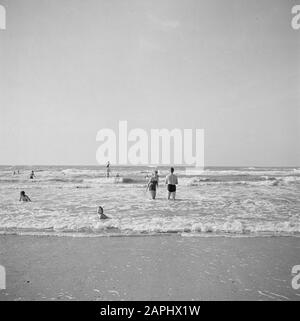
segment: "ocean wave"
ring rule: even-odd
[[[142,184],[146,183],[151,173],[148,167],[143,168],[127,167],[114,167],[109,178],[106,177],[106,170],[104,167],[82,168],[53,168],[49,167],[42,170],[36,170],[36,178],[32,180],[29,179],[28,169],[22,171],[21,175],[12,176],[11,172],[4,170],[0,171],[0,183],[8,183],[15,184],[27,182],[41,183],[45,182],[62,183],[82,183],[109,184],[114,183],[137,184]],[[276,185],[278,184],[295,182],[299,181],[300,175],[299,168],[268,168],[246,167],[247,168],[227,169],[217,169],[211,168],[203,170],[196,174],[195,171],[187,172],[188,169],[178,168],[177,173],[179,177],[179,185],[195,186],[207,183],[212,184],[214,183],[219,184],[223,183],[234,184]],[[161,183],[165,176],[168,172],[164,167],[159,171]]]
[[[87,236],[118,235],[122,236],[143,235],[160,235],[179,234],[207,236],[213,235],[248,236],[268,234],[274,235],[285,234],[293,236],[300,234],[299,174],[296,169],[254,169],[260,175],[222,175],[209,174],[211,170],[202,175],[188,175],[181,169],[177,171],[179,177],[178,196],[175,202],[166,201],[167,193],[164,180],[165,171],[161,171],[158,193],[155,201],[151,200],[149,194],[145,193],[148,173],[147,168],[119,168],[119,177],[114,173],[113,177],[105,178],[105,169],[89,168],[67,168],[54,167],[37,173],[37,179],[30,180],[25,170],[16,177],[0,171],[0,233],[6,233],[48,235]],[[111,219],[104,221],[99,221],[96,211],[99,205],[103,206],[105,212]],[[19,202],[19,190],[24,190],[33,201],[27,203]],[[6,179],[7,183],[1,185]]]
[[[72,176],[91,177],[99,177],[100,175],[104,175],[104,171],[103,170],[99,170],[93,169],[94,170],[88,169],[81,169],[71,168],[69,169],[65,169],[61,171],[61,174],[68,176]]]
[[[286,234],[284,235],[300,236],[300,223],[287,221],[281,222],[265,222],[247,223],[237,220],[221,222],[200,222],[194,223],[184,222],[179,222],[175,220],[173,222],[156,219],[146,222],[126,223],[116,219],[110,219],[104,221],[86,225],[73,223],[62,225],[44,227],[40,226],[30,226],[23,224],[8,224],[0,227],[0,234],[12,234],[33,233],[42,235],[46,233],[51,234],[59,233],[66,236],[73,234],[102,235],[103,234],[118,234],[123,236],[130,235],[142,235],[179,234],[209,234],[218,235],[222,234],[233,235],[245,235],[258,236],[266,234],[272,235]]]
[[[68,177],[49,177],[33,179],[33,180],[27,178],[23,179],[19,178],[0,178],[0,183],[13,184],[11,187],[15,185],[20,186],[25,184],[23,183],[40,185],[50,183],[59,183],[95,185],[110,184],[147,184],[149,178],[135,176],[137,177],[102,177],[90,178]],[[244,176],[240,179],[234,179],[219,177],[207,177],[203,176],[185,177],[179,177],[179,185],[186,186],[200,186],[208,184],[240,185],[275,186],[284,184],[288,184],[300,182],[300,176],[295,176],[275,177],[271,176],[249,177],[246,180]],[[164,183],[164,177],[160,177],[160,185]]]
[[[223,170],[207,169],[202,172],[201,175],[216,176],[280,176],[295,175],[300,174],[300,171],[297,169],[286,168],[278,169],[277,168],[273,169],[260,169],[256,168],[248,169],[249,168],[245,169],[240,168],[242,169]]]
[[[51,178],[43,180],[44,181],[52,182],[65,183],[81,183],[85,180],[77,178],[76,178]]]
[[[300,177],[298,176],[275,177],[262,176],[254,179],[248,178],[248,180],[227,180],[215,178],[211,178],[199,177],[198,176],[187,179],[180,180],[182,185],[193,186],[199,186],[207,184],[213,184],[236,185],[249,185],[276,186],[281,184],[285,184],[294,183],[300,182]]]
[[[102,178],[90,179],[84,179],[85,184],[86,183],[99,184],[143,184],[147,183],[147,179],[143,177],[132,177],[134,178],[128,177],[108,177],[110,178],[104,177],[100,177]]]
[[[26,178],[6,179],[0,178],[0,183],[12,183],[17,184],[24,183],[37,184],[50,182],[65,183],[82,183],[83,181],[83,179],[77,178],[57,177],[46,177],[42,178],[38,178],[32,179]]]

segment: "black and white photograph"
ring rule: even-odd
[[[198,315],[200,306],[173,306],[170,313],[163,302],[244,301],[300,301],[300,0],[0,0],[0,301],[85,301],[97,301],[98,315],[132,317],[139,311],[116,308],[118,301],[162,302],[145,311],[145,315]]]

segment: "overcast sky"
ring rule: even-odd
[[[96,133],[102,128],[117,129],[119,120],[127,120],[129,128],[203,128],[205,132],[205,166],[300,166],[300,82],[300,30],[293,30],[291,26],[291,9],[298,1],[282,0],[229,0],[225,1],[201,0],[132,0],[0,0],[7,10],[7,29],[0,32],[0,164],[76,164],[81,165],[96,164],[96,151],[99,145],[96,141]]]

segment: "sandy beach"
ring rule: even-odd
[[[50,319],[73,319],[73,315],[85,319],[101,318],[99,306],[132,305],[132,301],[159,302],[158,306],[164,306],[163,301],[188,301],[200,306],[196,301],[300,301],[300,72],[299,63],[300,41],[300,1],[267,0],[241,1],[214,1],[92,0],[82,1],[0,0],[0,302],[0,318],[6,305],[9,317],[23,320],[33,312],[40,319],[52,312]],[[212,318],[218,311],[221,318],[247,317],[253,320],[262,315],[252,304],[240,314],[226,302],[211,303],[201,318]],[[276,303],[276,308],[266,307],[266,320],[272,313],[285,318],[291,312]],[[68,305],[65,317],[48,305]],[[44,301],[37,304],[43,310],[41,314],[31,304],[12,301]],[[85,301],[96,309],[85,309],[76,301]]]
[[[173,300],[300,300],[300,292],[293,289],[291,285],[292,276],[291,271],[293,266],[299,264],[300,239],[291,237],[181,237],[177,235],[125,237],[60,237],[1,235],[0,240],[0,264],[6,268],[7,280],[7,289],[0,291],[0,300]]]

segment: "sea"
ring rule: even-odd
[[[280,236],[300,237],[300,168],[264,167],[209,167],[197,172],[181,167],[174,168],[179,182],[175,201],[167,199],[165,177],[169,172],[169,167],[158,167],[160,180],[156,199],[152,200],[146,190],[147,182],[154,168],[145,166],[111,166],[110,178],[106,178],[106,168],[99,166],[0,166],[0,234],[33,235],[47,235],[72,237],[131,236],[149,236],[178,234],[183,237],[199,237],[220,236],[237,237]],[[97,214],[97,207],[101,205],[109,219],[101,221]],[[24,191],[31,198],[32,202],[19,202],[20,191]],[[36,172],[34,180],[29,178],[32,169]]]

